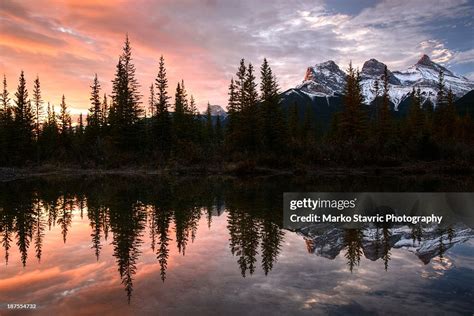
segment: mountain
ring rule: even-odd
[[[211,112],[211,116],[219,116],[223,118],[227,117],[227,112],[219,105],[209,105]],[[203,111],[203,114],[207,114],[206,113],[207,110]]]
[[[455,74],[446,68],[432,61],[427,55],[423,55],[416,64],[403,71],[389,71],[389,96],[395,111],[397,111],[400,104],[408,98],[413,88],[420,88],[423,100],[423,102],[427,100],[435,104],[437,92],[438,75],[440,70],[444,71],[445,84],[448,89],[451,88],[457,98],[461,98],[470,91],[474,89],[474,82],[464,77]],[[319,97],[336,97],[342,95],[345,83],[346,73],[333,61],[328,61],[308,68],[305,75],[303,82],[294,89],[287,90],[282,97],[297,92],[301,92],[308,95],[310,98]],[[374,84],[376,80],[381,80],[384,70],[385,64],[375,59],[370,59],[364,63],[360,73],[362,92],[365,98],[365,103],[370,104],[375,98]]]
[[[437,256],[442,256],[444,252],[453,246],[460,243],[466,242],[474,237],[474,230],[463,224],[457,224],[448,229],[440,229],[435,225],[423,228],[419,236],[419,240],[413,241],[413,229],[407,226],[398,225],[389,229],[389,233],[385,235],[387,237],[384,242],[382,228],[377,229],[372,225],[368,225],[361,229],[361,238],[360,243],[364,256],[368,259],[374,261],[382,258],[384,246],[388,251],[392,248],[397,249],[403,249],[413,253],[425,264],[429,263],[431,259]],[[317,224],[308,226],[297,231],[305,240],[308,252],[329,259],[335,259],[346,246],[346,230],[339,226],[324,224]]]

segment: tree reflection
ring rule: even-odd
[[[356,228],[354,229],[346,229],[344,235],[344,245],[346,248],[346,252],[345,256],[347,260],[347,264],[351,273],[353,272],[353,268],[357,265],[359,265],[362,254],[362,236],[363,238],[362,232],[360,228]]]
[[[126,177],[110,180],[73,181],[2,185],[0,192],[0,238],[4,253],[5,265],[9,262],[11,252],[18,249],[21,265],[26,266],[30,247],[39,262],[47,248],[43,249],[43,243],[54,232],[66,243],[70,230],[74,230],[74,214],[79,214],[88,224],[92,260],[100,262],[103,250],[110,244],[119,275],[129,302],[134,288],[134,282],[144,243],[151,248],[156,260],[158,276],[164,282],[168,275],[168,267],[174,248],[183,257],[194,240],[200,237],[197,233],[199,229],[206,231],[221,221],[214,221],[217,216],[226,215],[230,252],[235,257],[241,276],[247,277],[255,273],[259,266],[264,274],[268,275],[277,262],[284,239],[280,194],[277,186],[262,186],[256,182],[245,183],[201,181],[179,181],[168,179],[152,182],[132,181]],[[387,271],[391,257],[391,250],[399,239],[392,235],[392,229],[381,225],[364,235],[362,228],[331,230],[326,239],[306,239],[309,248],[328,252],[322,256],[333,258],[343,251],[350,273],[359,265],[363,254],[372,260],[382,260]],[[456,229],[451,226],[432,231],[414,224],[404,237],[421,245],[427,237],[437,242],[434,252],[419,257],[426,263],[432,258],[434,253],[442,258],[456,236]],[[327,230],[321,230],[319,234],[325,234]],[[109,233],[112,241],[107,243]],[[364,239],[370,235],[371,240]]]

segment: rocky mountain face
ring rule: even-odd
[[[413,88],[417,89],[420,88],[423,100],[430,100],[434,105],[438,90],[437,86],[439,71],[442,70],[444,74],[446,88],[451,89],[458,99],[474,89],[474,82],[464,77],[455,74],[446,68],[432,61],[427,55],[423,55],[416,64],[403,71],[389,71],[389,97],[396,110],[398,110],[398,105],[408,98]],[[311,97],[330,97],[342,95],[344,87],[346,74],[334,61],[328,61],[308,68],[302,84],[293,89],[288,90],[285,94],[289,94],[297,92],[301,92]],[[381,81],[385,64],[375,59],[371,59],[365,62],[361,70],[361,82],[362,92],[365,98],[365,102],[369,104],[375,97],[374,85],[376,80]]]
[[[211,112],[211,116],[219,116],[223,118],[227,117],[227,112],[219,105],[209,105],[209,106]],[[205,116],[206,113],[206,110],[202,112]]]
[[[419,227],[397,226],[387,229],[377,228],[372,225],[357,229],[346,229],[333,225],[322,224],[320,225],[312,225],[299,230],[298,233],[304,237],[307,246],[308,252],[323,257],[330,259],[334,259],[349,246],[358,245],[367,259],[374,261],[383,258],[390,249],[403,249],[413,253],[425,264],[429,263],[435,256],[443,256],[447,250],[457,244],[465,242],[474,237],[474,230],[463,224],[459,224],[443,229],[434,225],[427,227]]]

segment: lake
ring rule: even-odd
[[[337,177],[265,177],[252,179],[172,177],[164,178],[106,176],[100,177],[53,177],[14,181],[0,184],[0,232],[2,253],[0,271],[0,315],[34,314],[47,315],[188,315],[193,314],[260,315],[369,314],[446,313],[471,315],[474,310],[474,241],[472,228],[466,223],[452,223],[448,226],[427,226],[367,227],[348,229],[336,226],[326,226],[290,231],[282,227],[282,193],[294,191],[393,191],[402,192],[440,191],[473,191],[474,186],[472,178],[343,176]],[[35,312],[6,309],[9,304],[36,304]]]

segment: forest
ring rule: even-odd
[[[207,171],[251,173],[261,168],[280,170],[309,170],[321,167],[398,166],[423,162],[439,162],[469,168],[474,160],[474,125],[469,112],[460,115],[454,106],[455,96],[445,85],[442,71],[439,75],[438,92],[435,108],[430,102],[423,102],[419,89],[411,92],[411,104],[408,115],[402,118],[394,116],[389,97],[388,69],[374,87],[376,98],[369,106],[372,110],[368,111],[361,92],[359,71],[348,65],[342,110],[334,115],[328,129],[318,128],[312,109],[297,103],[286,108],[281,106],[281,95],[278,81],[266,58],[259,69],[260,81],[256,78],[258,70],[242,59],[228,87],[227,117],[212,116],[209,106],[205,114],[199,114],[194,97],[186,90],[184,79],[177,84],[173,99],[170,94],[164,57],[160,56],[155,82],[150,86],[148,98],[140,95],[140,85],[136,77],[131,44],[127,36],[116,66],[111,95],[102,91],[99,77],[95,75],[90,87],[90,107],[86,116],[80,114],[77,122],[73,122],[68,108],[67,99],[63,94],[58,110],[53,104],[43,102],[39,76],[35,78],[33,91],[29,95],[25,74],[21,70],[16,91],[10,95],[5,75],[0,100],[0,166],[28,167],[43,166],[56,166],[93,169],[98,168],[110,169],[128,167],[143,167],[161,169],[193,168]]]

